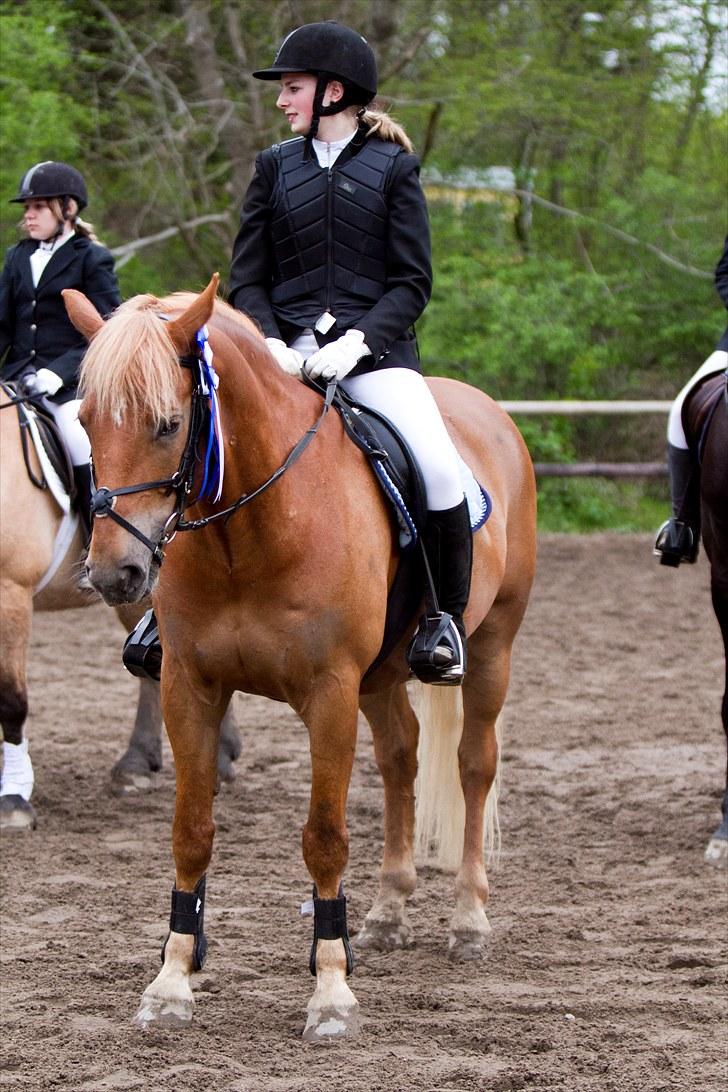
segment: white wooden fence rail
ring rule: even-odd
[[[603,414],[612,415],[635,414],[668,414],[673,401],[639,400],[607,401],[552,400],[542,401],[518,401],[504,400],[499,403],[506,412],[513,415],[564,415]],[[603,462],[562,464],[552,463],[534,463],[537,476],[546,477],[574,477],[641,478],[666,476],[667,470],[665,462],[639,463],[612,463]]]

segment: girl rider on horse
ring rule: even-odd
[[[682,408],[688,394],[703,380],[728,368],[728,327],[714,351],[681,390],[674,402],[669,415],[667,434],[667,457],[673,515],[659,528],[653,552],[660,557],[660,564],[676,567],[682,562],[693,563],[697,560],[700,535],[700,469],[696,457],[689,449],[682,422]],[[728,237],[726,237],[723,253],[715,270],[716,289],[724,304],[728,309]]]
[[[27,238],[8,250],[0,280],[0,377],[16,382],[20,393],[32,398],[43,398],[45,408],[53,415],[67,448],[73,467],[78,510],[87,540],[90,535],[90,450],[88,438],[78,419],[77,381],[81,360],[88,344],[67,317],[61,290],[74,287],[89,297],[103,316],[122,303],[111,254],[99,244],[90,225],[81,220],[80,213],[88,203],[86,183],[78,170],[62,162],[46,161],[34,165],[23,175],[17,194],[10,201],[24,205],[23,225]]]
[[[368,109],[378,89],[375,54],[362,36],[344,25],[331,21],[303,25],[284,38],[271,67],[253,72],[254,77],[281,83],[276,105],[284,112],[295,138],[261,152],[243,206],[240,229],[234,245],[229,294],[231,304],[257,321],[280,368],[294,376],[338,381],[348,395],[386,415],[406,438],[419,462],[426,489],[428,509],[426,547],[442,614],[420,621],[419,639],[413,640],[408,655],[410,667],[424,681],[459,685],[467,668],[463,614],[469,594],[472,554],[470,521],[454,447],[422,373],[413,326],[430,298],[432,280],[428,217],[419,179],[419,164],[406,133],[385,114]]]

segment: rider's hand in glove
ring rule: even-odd
[[[361,358],[370,354],[370,350],[364,340],[364,335],[360,330],[352,329],[332,343],[326,345],[308,358],[305,364],[305,371],[308,376],[313,379],[320,377],[327,381],[335,378],[340,381],[354,368]]]
[[[39,397],[45,395],[53,395],[63,386],[63,380],[56,373],[46,368],[42,368],[37,371],[29,371],[20,377],[19,384],[22,393],[28,397]]]
[[[268,336],[265,340],[269,350],[283,371],[294,376],[300,377],[303,364],[303,356],[296,350],[288,347],[283,340]]]

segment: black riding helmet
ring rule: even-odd
[[[364,107],[375,97],[377,89],[377,68],[375,56],[366,39],[350,28],[333,20],[304,25],[290,32],[277,51],[271,67],[253,72],[254,77],[265,80],[276,80],[286,73],[305,72],[318,76],[313,106],[312,123],[307,139],[307,143],[315,137],[320,117],[336,114],[353,105]],[[342,100],[323,107],[323,98],[328,82],[333,79],[339,80],[345,89]]]
[[[76,169],[65,163],[56,161],[44,161],[34,165],[22,177],[16,196],[10,199],[10,203],[23,203],[29,200],[73,197],[76,201],[80,212],[88,203],[87,189],[83,176]]]

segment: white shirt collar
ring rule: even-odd
[[[320,166],[332,166],[343,149],[349,144],[356,134],[357,130],[355,128],[350,134],[339,140],[330,142],[326,142],[317,138],[313,138],[312,145]]]
[[[40,241],[38,245],[39,250],[48,252],[52,252],[66,243],[69,239],[73,237],[75,233],[73,229],[71,229],[61,236],[53,240],[47,241]]]

